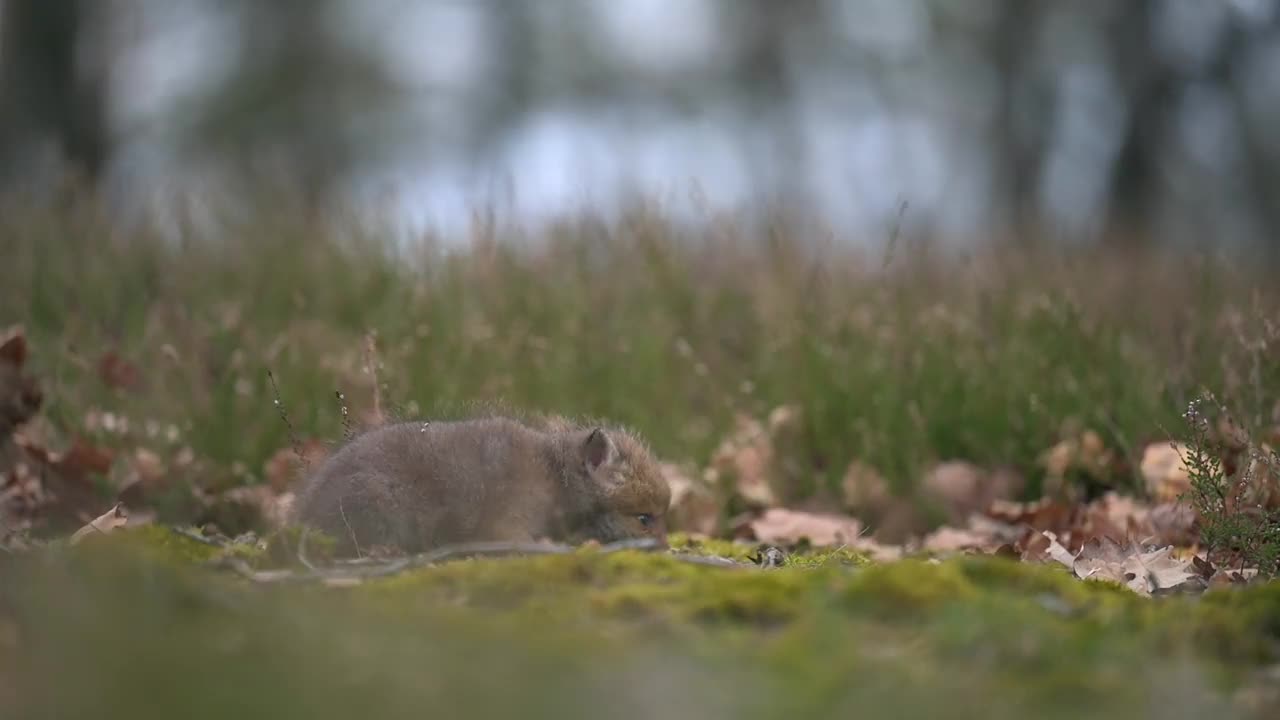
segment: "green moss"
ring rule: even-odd
[[[668,544],[673,552],[680,554],[690,554],[723,558],[742,563],[756,563],[765,544],[705,538],[694,538],[685,533],[676,532],[668,535]],[[845,547],[835,548],[808,548],[789,553],[786,560],[787,567],[815,568],[827,565],[858,566],[871,562],[865,554]]]
[[[865,554],[846,548],[837,548],[833,549],[819,549],[790,555],[787,560],[787,566],[798,568],[817,568],[831,565],[849,567],[858,567],[871,564],[870,558]]]
[[[1126,587],[1113,583],[1093,581],[1082,582],[1067,569],[1053,564],[1026,563],[992,556],[966,555],[948,559],[948,564],[954,565],[974,583],[986,591],[1038,597],[1066,612],[1101,612],[1112,613],[1136,610],[1144,601]]]
[[[680,532],[673,532],[668,535],[667,542],[672,551],[680,553],[687,553],[706,556],[720,557],[741,562],[750,562],[752,557],[758,552],[760,545],[756,543],[747,543],[709,538],[695,538],[686,533]]]
[[[955,563],[935,563],[918,560],[903,560],[892,564],[872,565],[859,570],[843,592],[843,600],[853,609],[868,609],[888,615],[908,615],[939,608],[945,605],[972,600],[980,591]]]
[[[14,622],[20,638],[39,638],[22,650],[19,681],[44,715],[79,716],[94,706],[120,714],[170,714],[199,705],[198,717],[217,717],[234,708],[272,717],[345,717],[355,712],[405,716],[428,706],[444,714],[549,718],[579,715],[605,702],[620,718],[679,713],[755,718],[837,716],[857,712],[900,717],[1149,717],[1172,687],[1185,694],[1176,703],[1207,715],[1231,680],[1272,659],[1265,651],[1275,632],[1278,585],[1204,597],[1151,600],[1098,584],[1080,582],[1053,568],[977,556],[852,567],[836,562],[774,569],[713,567],[685,562],[669,553],[580,551],[568,555],[461,560],[343,589],[247,583],[234,574],[198,567],[218,549],[140,529],[77,546],[0,559],[0,624]],[[1207,658],[1221,675],[1205,673]]]
[[[217,546],[199,542],[175,532],[170,528],[155,524],[117,530],[107,537],[96,539],[91,542],[106,545],[116,544],[139,548],[150,556],[169,562],[192,564],[207,562],[221,556],[225,551]],[[90,547],[90,543],[83,543],[80,547]]]
[[[107,537],[93,538],[69,549],[73,552],[93,554],[102,552],[113,553],[139,551],[145,557],[168,565],[189,566],[207,563],[228,557],[237,558],[246,562],[252,567],[258,567],[267,563],[268,557],[265,549],[259,545],[247,543],[234,543],[224,546],[200,542],[177,532],[166,526],[153,524],[115,530]]]
[[[302,565],[299,551],[302,546],[302,527],[290,526],[276,530],[266,538],[266,556],[270,563],[275,566]],[[314,564],[326,564],[334,559],[337,542],[334,538],[318,530],[307,529],[305,550],[308,561]]]
[[[1221,659],[1229,662],[1274,663],[1280,660],[1280,580],[1238,589],[1215,590],[1206,593],[1186,620],[1193,626],[1195,637]]]

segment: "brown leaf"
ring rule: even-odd
[[[1034,502],[1022,503],[999,500],[994,500],[985,507],[985,514],[989,517],[1011,525],[1023,525],[1041,531],[1052,531],[1056,533],[1069,531],[1078,508],[1070,504],[1051,498],[1046,497]]]
[[[1123,585],[1143,596],[1175,590],[1201,590],[1206,584],[1201,575],[1202,567],[1195,564],[1194,558],[1185,560],[1173,557],[1173,547],[1167,546],[1147,551],[1133,542],[1123,546],[1108,538],[1090,538],[1070,566],[1078,578],[1089,580],[1107,580]],[[1058,561],[1065,563],[1065,557]]]
[[[1185,546],[1195,543],[1199,537],[1198,517],[1193,508],[1183,502],[1166,502],[1151,508],[1148,514],[1148,520],[1155,542],[1162,545]]]
[[[102,500],[90,475],[95,473],[104,474],[110,469],[113,456],[110,451],[90,444],[82,438],[76,438],[66,451],[57,454],[23,434],[14,436],[14,446],[20,450],[23,464],[30,464],[37,489],[25,491],[25,511],[32,517],[38,514],[40,523],[49,528],[68,529],[82,525],[88,511],[97,512]]]
[[[1127,584],[1133,589],[1141,594],[1147,595],[1180,588],[1185,585],[1200,579],[1198,573],[1193,570],[1191,561],[1180,560],[1172,557],[1172,547],[1164,547],[1153,551],[1135,554],[1127,558],[1123,566],[1129,579]],[[1204,589],[1202,584],[1199,589]]]
[[[1185,444],[1153,443],[1145,448],[1140,465],[1140,472],[1149,496],[1159,503],[1175,501],[1190,488],[1190,476],[1185,461],[1191,449]]]
[[[142,482],[150,486],[158,486],[164,478],[167,472],[163,461],[158,454],[148,449],[139,447],[134,451],[132,464]]]
[[[28,345],[26,340],[24,327],[20,325],[8,327],[0,337],[0,364],[5,364],[15,369],[21,369],[25,364],[28,354]]]
[[[1021,554],[1013,544],[1009,543],[1005,543],[992,550],[989,554],[1000,557],[1016,560],[1021,558]]]
[[[139,386],[140,374],[137,366],[125,359],[116,350],[108,350],[100,356],[98,363],[98,373],[101,380],[109,387],[119,389],[135,389]]]
[[[1082,488],[1071,482],[1071,475],[1078,473],[1090,478],[1093,482],[1102,483],[1117,475],[1122,462],[1116,453],[1107,447],[1101,435],[1090,428],[1072,434],[1041,454],[1039,462],[1045,470],[1044,489],[1047,496],[1067,500],[1073,500],[1078,498]]]
[[[59,471],[73,477],[83,477],[89,473],[104,475],[109,471],[114,459],[114,453],[109,449],[92,445],[82,438],[76,437],[70,448],[56,458],[53,462]]]
[[[777,498],[769,482],[769,475],[774,453],[769,437],[760,422],[745,416],[740,416],[737,421],[738,426],[734,434],[723,442],[713,455],[711,466],[708,470],[708,480],[713,484],[718,484],[727,480],[732,483],[732,492],[750,507],[757,508],[771,507],[777,504]]]
[[[969,514],[982,508],[987,504],[984,494],[984,471],[977,466],[963,461],[949,461],[937,465],[926,474],[921,486],[924,496],[938,503],[948,515],[952,522],[962,522]]]
[[[1269,445],[1263,443],[1259,448],[1249,453],[1244,473],[1240,478],[1246,483],[1240,501],[1247,504],[1268,509],[1280,509],[1280,462]]]
[[[660,467],[671,491],[671,500],[668,513],[668,529],[710,535],[715,532],[719,519],[719,507],[712,492],[700,483],[694,480],[692,474],[679,466],[669,463],[662,463]]]
[[[139,447],[135,449],[129,461],[133,472],[118,487],[117,498],[136,507],[141,506],[158,493],[163,491],[167,485],[168,471],[164,462],[159,455],[148,449]]]
[[[268,485],[250,485],[235,487],[212,496],[202,514],[201,522],[212,522],[228,534],[235,535],[243,532],[279,528],[286,522],[289,509],[294,501],[294,493],[275,494]]]
[[[937,529],[925,537],[922,544],[923,549],[934,552],[947,553],[969,550],[980,550],[984,552],[992,552],[1002,545],[991,535],[977,532],[971,529],[962,529],[946,526]]]
[[[1149,508],[1133,499],[1111,491],[1080,509],[1074,517],[1074,521],[1070,529],[1073,535],[1085,538],[1106,537],[1118,542],[1134,539],[1145,539],[1153,534],[1149,519]]]
[[[1198,555],[1194,555],[1191,560],[1191,569],[1199,576],[1207,580],[1211,579],[1218,571],[1212,563]]]
[[[882,517],[894,499],[887,482],[874,468],[855,460],[848,467],[844,475],[841,486],[844,508],[852,513],[871,517]]]
[[[297,449],[291,447],[278,449],[264,464],[264,476],[271,488],[278,493],[285,492],[307,472],[308,468],[316,468],[329,455],[329,445],[317,439],[309,439],[301,442]]]
[[[90,522],[75,532],[70,538],[69,543],[73,545],[77,544],[89,535],[108,534],[115,529],[126,525],[128,521],[128,511],[122,503],[116,503],[110,510]]]
[[[8,330],[0,341],[0,440],[4,440],[18,427],[35,417],[43,401],[43,394],[36,379],[22,372],[28,353],[27,342],[20,326]]]
[[[793,545],[805,540],[815,546],[854,545],[862,531],[862,524],[854,518],[831,514],[802,512],[781,508],[771,508],[745,524],[755,540],[772,544]]]
[[[1048,539],[1049,543],[1045,550],[1046,555],[1051,559],[1075,571],[1077,557],[1071,553],[1062,545],[1057,540],[1051,533],[1042,533],[1044,537]]]
[[[1021,559],[1025,562],[1045,562],[1052,559],[1048,552],[1052,543],[1055,541],[1051,533],[1041,532],[1029,532],[1014,545],[1015,549],[1019,551]]]

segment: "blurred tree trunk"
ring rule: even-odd
[[[1259,118],[1257,112],[1249,106],[1247,94],[1251,89],[1244,76],[1244,62],[1253,52],[1280,42],[1280,14],[1276,14],[1267,27],[1257,27],[1247,32],[1238,25],[1232,27],[1222,45],[1222,51],[1210,71],[1214,82],[1228,89],[1240,131],[1238,138],[1243,166],[1244,181],[1250,193],[1248,204],[1252,209],[1263,236],[1263,251],[1269,262],[1274,263],[1280,260],[1280,158],[1274,138],[1274,130],[1270,124],[1273,118]]]
[[[758,158],[759,147],[749,149],[748,167],[772,168],[771,176],[763,180],[765,196],[784,200],[782,207],[800,207],[807,194],[806,182],[809,177],[808,148],[797,116],[799,97],[791,77],[789,41],[793,42],[797,36],[813,39],[823,26],[824,6],[813,0],[794,0],[788,3],[757,0],[736,8],[734,32],[740,43],[740,61],[734,81],[742,91],[746,117],[771,123],[772,146],[767,148],[768,158]]]
[[[70,171],[89,184],[98,183],[112,151],[106,118],[106,74],[104,58],[86,57],[91,21],[100,8],[85,0],[6,0],[0,7],[0,182],[9,185],[24,181],[43,160],[37,151],[45,143],[51,143],[61,170]],[[100,61],[92,68],[89,59]]]
[[[1111,63],[1120,88],[1127,100],[1125,127],[1120,135],[1120,145],[1111,170],[1109,204],[1104,232],[1108,243],[1129,246],[1146,245],[1153,241],[1153,222],[1160,181],[1159,163],[1181,79],[1154,51],[1152,33],[1154,7],[1151,0],[1132,0],[1124,4],[1111,33],[1109,46],[1113,49]]]
[[[996,155],[996,202],[1003,202],[1006,228],[1015,243],[1022,244],[1033,243],[1038,236],[1039,213],[1038,194],[1043,151],[1046,143],[1044,128],[1049,124],[1043,114],[1044,103],[1034,103],[1029,95],[1038,87],[1028,75],[1033,48],[1032,44],[1039,17],[1035,6],[1023,0],[1004,0],[990,42],[990,51],[995,69],[999,76],[1000,94],[991,143]]]

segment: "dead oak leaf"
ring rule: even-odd
[[[120,353],[114,350],[108,350],[100,356],[97,367],[99,377],[105,385],[114,389],[132,390],[137,388],[140,383],[141,375],[137,366],[123,357]]]
[[[1143,594],[1155,594],[1182,588],[1193,589],[1190,585],[1193,581],[1201,580],[1201,589],[1203,589],[1203,581],[1194,569],[1191,562],[1178,559],[1172,556],[1172,548],[1167,546],[1159,549],[1130,556],[1123,565],[1126,573],[1126,581],[1130,588]]]
[[[1042,552],[1045,557],[1061,564],[1077,573],[1076,566],[1077,556],[1071,552],[1059,542],[1053,533],[1042,531],[1041,536],[1047,540],[1047,544],[1040,545],[1038,549]]]
[[[862,524],[854,518],[833,514],[804,512],[780,508],[770,508],[761,515],[746,522],[745,529],[758,541],[770,544],[793,545],[806,540],[813,546],[829,546],[852,545],[858,541],[863,529]]]
[[[82,438],[77,437],[69,448],[54,461],[59,471],[75,476],[82,476],[90,474],[105,475],[111,468],[115,455],[113,451],[107,448],[93,445]]]
[[[941,553],[951,553],[969,550],[977,550],[985,552],[990,552],[1001,546],[1000,539],[990,534],[979,532],[971,528],[965,529],[943,526],[926,536],[921,544],[924,550]]]
[[[774,462],[774,451],[770,437],[762,424],[754,419],[744,415],[737,418],[735,432],[722,442],[713,455],[711,465],[707,471],[707,479],[713,485],[719,485],[727,481],[729,490],[739,497],[748,507],[758,508],[769,507],[777,504],[777,497],[769,481],[769,475]]]
[[[1132,543],[1124,547],[1107,537],[1095,537],[1087,541],[1069,565],[1077,577],[1087,580],[1106,580],[1122,585],[1144,597],[1179,589],[1203,589],[1204,583],[1200,568],[1191,560],[1184,560],[1174,557],[1172,546],[1167,546],[1147,551]],[[1067,564],[1067,556],[1056,557],[1062,564]]]
[[[693,473],[687,469],[671,463],[661,463],[660,467],[664,478],[667,482],[671,492],[670,505],[668,511],[668,525],[670,529],[677,529],[705,535],[714,534],[719,521],[719,507],[711,490],[693,479]]]
[[[128,521],[128,511],[122,503],[116,503],[110,510],[90,522],[75,532],[68,541],[72,545],[77,544],[89,535],[102,534],[108,534],[115,529],[126,525]]]
[[[330,454],[330,447],[325,443],[316,439],[307,439],[295,447],[288,447],[277,450],[264,464],[264,476],[275,493],[285,493],[307,472],[321,463]]]
[[[43,393],[36,379],[22,371],[28,355],[28,347],[22,326],[15,326],[0,334],[0,439],[10,434],[17,428],[35,417],[43,402]]]
[[[1140,473],[1143,478],[1149,496],[1161,503],[1175,501],[1191,488],[1190,474],[1186,463],[1192,450],[1184,443],[1153,443],[1144,449],[1140,464]]]
[[[23,326],[17,325],[7,328],[0,336],[0,363],[5,363],[19,370],[24,365],[28,355],[28,346]]]

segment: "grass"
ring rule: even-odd
[[[495,400],[549,412],[605,416],[637,427],[666,458],[704,463],[739,411],[761,416],[780,403],[798,403],[806,417],[799,453],[808,470],[791,494],[833,485],[853,458],[879,469],[898,490],[911,487],[930,463],[950,458],[1011,465],[1031,477],[1030,495],[1038,491],[1038,455],[1073,428],[1090,427],[1129,456],[1178,422],[1186,403],[1207,387],[1246,421],[1269,425],[1280,379],[1275,330],[1264,323],[1280,309],[1279,297],[1258,268],[1174,252],[979,246],[964,256],[902,241],[888,264],[879,249],[860,251],[788,222],[709,217],[701,226],[677,223],[652,206],[638,205],[614,222],[583,214],[533,229],[495,220],[466,238],[435,238],[397,247],[382,223],[336,211],[321,218],[265,195],[257,208],[204,208],[168,222],[112,223],[92,198],[57,211],[10,203],[0,230],[0,321],[23,323],[33,343],[33,370],[45,381],[48,421],[62,433],[87,432],[110,446],[150,446],[167,458],[189,445],[199,459],[190,481],[217,488],[259,480],[265,459],[290,441],[274,407],[266,373],[274,371],[293,425],[303,435],[338,441],[343,429],[334,390],[343,390],[356,417],[373,405],[362,337],[375,332],[384,401],[401,415],[449,416]],[[138,368],[137,388],[113,388],[97,377],[98,358],[110,349]],[[127,431],[95,429],[85,418],[94,409],[128,419]]]

